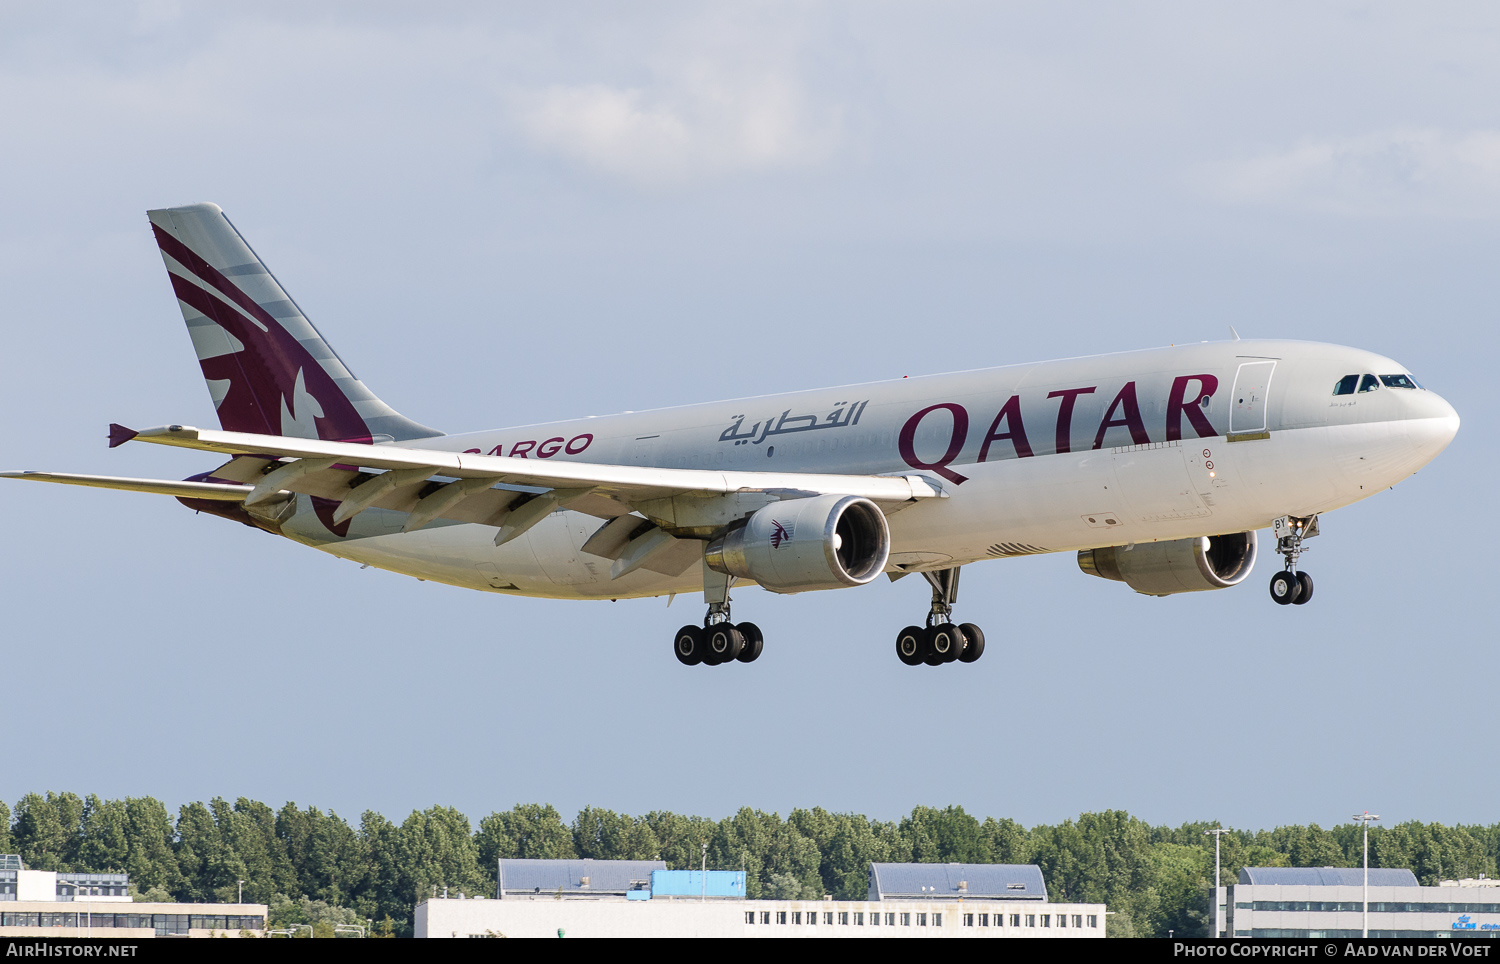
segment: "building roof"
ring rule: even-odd
[[[1239,884],[1264,885],[1340,886],[1362,886],[1364,882],[1364,872],[1362,868],[1342,868],[1326,867],[1316,868],[1246,867],[1241,869],[1238,880]],[[1402,886],[1415,887],[1420,885],[1410,869],[1378,868],[1369,868],[1369,883],[1373,886]]]
[[[652,871],[666,869],[665,861],[567,859],[557,860],[529,859],[500,859],[498,863],[498,895],[527,893],[584,895],[591,894],[622,894],[629,891],[633,882],[649,881]]]
[[[1035,865],[940,863],[871,863],[868,899],[970,898],[1046,900],[1046,889],[1040,869]]]

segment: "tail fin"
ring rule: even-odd
[[[351,373],[217,206],[207,203],[147,212],[224,431],[360,442],[415,439],[445,434],[405,418],[376,397]]]

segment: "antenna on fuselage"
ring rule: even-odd
[[[1233,340],[1237,341],[1241,340],[1241,337],[1236,330],[1233,325],[1229,325],[1229,330]]]

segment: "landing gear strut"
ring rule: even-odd
[[[1276,551],[1284,557],[1284,569],[1273,575],[1269,588],[1272,599],[1280,605],[1305,604],[1313,597],[1314,585],[1311,575],[1296,569],[1302,552],[1307,551],[1302,545],[1303,540],[1319,535],[1318,519],[1316,515],[1309,517],[1299,517],[1287,516],[1279,518],[1273,523],[1273,532],[1277,538]]]
[[[932,587],[932,601],[925,627],[908,626],[897,635],[896,646],[898,658],[906,665],[938,665],[952,661],[973,662],[983,654],[985,642],[982,630],[973,623],[956,625],[951,622],[952,608],[957,598],[960,567],[921,572]]]
[[[674,639],[674,652],[678,660],[686,665],[716,665],[736,661],[748,663],[759,657],[763,647],[763,635],[756,625],[748,622],[736,624],[731,621],[729,590],[735,578],[712,570],[705,563],[705,599],[708,603],[708,611],[701,627],[689,624],[679,629]]]

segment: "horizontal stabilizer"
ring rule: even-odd
[[[49,472],[23,471],[19,472],[0,472],[0,477],[158,494],[176,497],[239,502],[252,490],[250,485],[181,481],[159,480]]]

